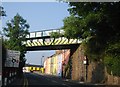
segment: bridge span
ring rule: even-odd
[[[79,46],[82,41],[83,40],[79,38],[77,39],[69,39],[63,36],[55,38],[50,35],[52,32],[56,32],[60,34],[64,34],[64,31],[61,29],[54,29],[50,30],[46,30],[42,31],[31,32],[29,33],[31,34],[27,35],[25,43],[24,41],[23,44],[25,44],[27,48],[26,50],[28,51],[43,50],[55,50],[68,49],[75,48],[73,47]]]

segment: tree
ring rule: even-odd
[[[63,27],[65,31],[66,36],[69,37],[73,37],[75,38],[79,36],[84,39],[89,38],[91,38],[84,42],[83,43],[86,50],[85,52],[88,57],[92,60],[100,61],[98,60],[102,59],[104,61],[105,61],[106,66],[110,68],[108,69],[113,72],[113,75],[120,75],[117,71],[113,70],[116,69],[117,69],[120,64],[118,61],[120,57],[119,53],[120,45],[119,47],[120,41],[120,30],[119,32],[120,26],[120,22],[119,24],[120,16],[120,4],[115,2],[107,3],[98,2],[96,3],[83,3],[69,2],[69,4],[70,8],[68,10],[72,16],[68,17],[64,19],[64,25]],[[111,58],[113,62],[110,62],[111,60]],[[109,62],[106,62],[106,60],[109,61]]]
[[[63,28],[65,32],[65,34],[64,32],[65,37],[70,38],[76,38],[81,37],[82,32],[82,28],[80,22],[81,22],[79,17],[76,17],[72,15],[69,17],[67,17],[63,20],[64,24]]]
[[[28,25],[26,20],[18,14],[17,13],[15,17],[14,15],[14,18],[10,21],[6,23],[7,26],[3,28],[3,31],[5,35],[5,36],[9,39],[5,41],[4,44],[7,49],[20,51],[20,63],[19,64],[20,72],[22,72],[22,67],[24,66],[25,62],[25,58],[26,48],[25,44],[21,43],[24,41],[26,41],[26,37],[28,33],[29,34],[28,28],[29,30],[29,25]]]
[[[6,12],[5,12],[3,7],[1,5],[0,7],[0,18],[2,16],[6,16]]]
[[[6,16],[6,12],[5,12],[3,7],[1,5],[0,8],[0,19],[1,21],[1,16]],[[2,35],[2,32],[0,30],[0,35]]]
[[[64,35],[59,32],[51,32],[50,34],[51,38],[58,38],[63,36]]]

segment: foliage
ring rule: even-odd
[[[1,5],[0,8],[0,18],[1,20],[1,16],[6,16],[6,12],[5,12],[3,7]],[[0,35],[2,35],[2,32],[0,30]]]
[[[120,39],[120,30],[119,32],[120,26],[119,22],[120,18],[120,4],[115,2],[105,3],[101,2],[91,3],[93,2],[87,3],[81,3],[69,2],[70,9],[69,7],[68,11],[70,12],[71,16],[64,19],[64,24],[63,28],[65,31],[65,35],[66,37],[75,38],[79,37],[85,39],[85,40],[82,44],[84,45],[85,49],[85,54],[92,60],[96,60],[98,61],[102,59],[103,61],[103,58],[105,63],[110,69],[108,70],[113,72],[113,75],[120,75],[120,73],[118,73],[114,70],[120,70],[118,69],[120,58],[119,51],[120,47],[119,45],[120,43],[118,42]],[[90,38],[88,39],[85,38]],[[107,63],[106,61],[107,59]],[[112,68],[111,66],[112,64]]]
[[[94,37],[90,38],[87,42],[86,40],[84,41],[83,41],[81,45],[83,46],[84,50],[84,54],[87,55],[90,60],[95,61],[99,61],[103,58],[104,54],[104,50],[103,50],[101,45],[98,41],[97,42],[95,37]]]
[[[0,18],[2,16],[6,16],[6,12],[5,12],[3,7],[1,5],[0,7]]]
[[[3,28],[4,35],[9,39],[7,40],[6,41],[5,39],[4,44],[7,49],[13,50],[17,50],[21,52],[20,57],[21,65],[24,61],[25,63],[25,57],[24,59],[26,51],[26,47],[23,43],[22,45],[22,41],[23,41],[27,40],[25,39],[27,34],[29,34],[28,30],[29,26],[26,22],[28,22],[24,19],[22,18],[24,17],[22,17],[18,14],[17,13],[15,17],[14,15],[14,18],[6,23],[7,26]]]
[[[58,38],[63,36],[64,35],[58,32],[51,32],[50,35],[52,38]]]
[[[65,34],[64,35],[68,38],[75,38],[80,37],[80,35],[82,32],[80,23],[80,19],[78,17],[74,17],[72,14],[70,17],[67,17],[63,20],[64,24],[63,28],[65,32]]]
[[[119,73],[120,69],[119,67],[120,65],[120,39],[118,40],[114,40],[108,43],[108,46],[106,47],[105,54],[106,54],[104,60],[105,63],[107,67],[109,73],[111,74],[111,71],[113,75],[115,75],[120,76],[120,71]]]

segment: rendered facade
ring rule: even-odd
[[[65,68],[64,67],[68,62],[70,55],[70,50],[59,50],[61,51],[57,51],[56,54],[53,55],[47,58],[44,63],[45,74],[49,74],[58,76],[62,76],[62,74]]]

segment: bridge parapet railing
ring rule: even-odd
[[[64,32],[64,30],[62,29],[54,29],[50,30],[46,30],[33,32],[30,32],[30,34],[28,34],[26,38],[32,38],[41,37],[50,36],[50,33],[55,32],[59,32],[57,33],[63,34]]]

